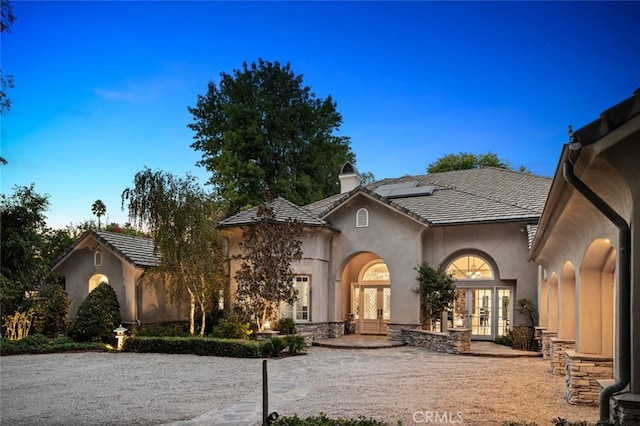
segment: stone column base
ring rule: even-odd
[[[565,350],[575,350],[575,340],[569,339],[562,339],[555,337],[549,338],[550,344],[550,373],[555,375],[564,376],[567,374],[566,361],[566,357]]]
[[[600,381],[604,379],[611,379],[613,376],[613,359],[602,355],[592,354],[584,354],[576,352],[572,350],[565,351],[567,367],[566,384],[566,398],[570,404],[589,405],[598,405],[599,401]]]
[[[640,394],[632,394],[627,392],[625,393],[614,394],[610,399],[611,415],[613,421],[619,422],[620,425],[640,425]]]
[[[546,360],[550,359],[551,354],[550,349],[550,339],[554,337],[557,337],[557,332],[555,331],[548,331],[546,330],[541,332],[542,338],[542,347],[543,359]]]

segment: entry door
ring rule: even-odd
[[[494,322],[493,320],[495,313],[493,307],[493,288],[458,288],[456,291],[456,299],[454,303],[454,316],[453,320],[455,326],[463,326],[472,330],[472,338],[478,340],[492,340],[494,337],[493,326]]]
[[[360,286],[359,293],[360,302],[359,305],[362,309],[362,314],[360,318],[360,323],[359,332],[363,334],[387,334],[387,325],[390,319],[390,286]]]

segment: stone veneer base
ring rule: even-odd
[[[344,335],[344,321],[337,321],[335,322],[301,323],[296,323],[296,328],[299,333],[312,333],[313,339],[336,338]]]
[[[453,328],[443,332],[435,332],[418,329],[402,329],[401,331],[404,342],[411,346],[422,347],[434,352],[456,354],[470,350],[471,334],[471,329]]]
[[[565,351],[566,357],[567,372],[566,379],[566,398],[570,404],[589,405],[599,405],[599,399],[600,385],[599,381],[613,378],[613,358],[595,354],[585,354],[576,352],[572,350]]]
[[[541,333],[542,339],[541,344],[542,342],[542,347],[543,359],[546,360],[550,359],[551,356],[550,339],[554,337],[557,337],[557,333],[558,332],[554,331],[543,330]]]
[[[620,425],[640,425],[640,394],[632,394],[627,392],[625,393],[614,394],[610,399],[611,415],[613,421],[619,422]]]
[[[555,375],[564,376],[567,374],[566,357],[565,351],[575,349],[575,340],[571,339],[563,339],[556,337],[549,338],[550,346],[550,367],[549,372]]]

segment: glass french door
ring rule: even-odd
[[[369,285],[355,284],[353,294],[354,316],[357,326],[357,332],[361,334],[387,334],[387,325],[390,319],[390,298],[391,294],[389,285]]]
[[[512,311],[511,300],[511,288],[488,287],[484,288],[457,288],[452,315],[452,322],[454,327],[461,327],[470,328],[472,332],[472,339],[479,340],[492,340],[497,336],[505,335],[509,329]]]

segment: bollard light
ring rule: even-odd
[[[127,329],[122,326],[120,323],[119,327],[114,330],[112,330],[116,333],[117,345],[117,350],[120,351],[122,350],[123,342],[126,337],[125,333],[126,333]]]

